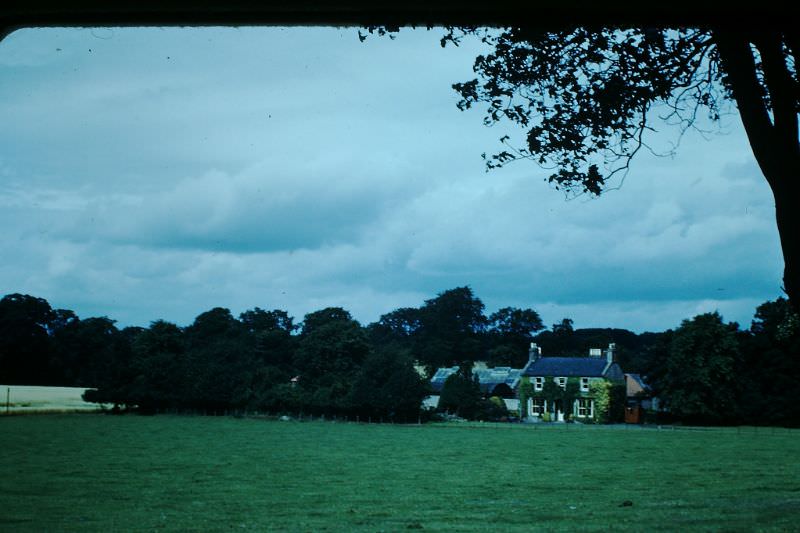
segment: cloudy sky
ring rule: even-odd
[[[569,201],[543,181],[548,172],[525,162],[486,173],[479,154],[496,150],[504,129],[483,127],[481,111],[459,112],[451,83],[468,80],[479,43],[440,49],[438,32],[404,30],[396,40],[373,37],[361,44],[355,29],[294,28],[116,29],[33,29],[17,31],[0,42],[0,292],[33,294],[83,317],[106,315],[124,325],[146,325],[159,317],[185,325],[203,311],[222,305],[237,314],[253,307],[285,309],[297,317],[326,306],[343,306],[365,324],[400,306],[418,306],[443,290],[469,284],[491,312],[506,305],[536,309],[548,325],[570,316],[578,327],[624,327],[638,331],[667,329],[698,313],[719,310],[725,318],[749,325],[756,304],[780,296],[782,264],[771,195],[754,161],[735,113],[724,120],[719,132],[707,137],[688,132],[674,157],[639,156],[621,188],[598,199],[580,198]],[[666,127],[650,139],[661,150],[676,136]]]

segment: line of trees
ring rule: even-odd
[[[796,390],[800,372],[800,321],[787,300],[781,298],[758,306],[749,330],[741,330],[736,323],[726,323],[720,313],[707,313],[683,321],[680,327],[662,333],[648,351],[644,364],[654,390],[674,417],[685,422],[708,424],[746,424],[800,426],[800,408],[796,400]]]
[[[676,330],[639,334],[623,329],[601,328],[576,329],[568,317],[546,329],[535,310],[506,307],[486,316],[484,305],[468,286],[444,291],[416,308],[400,308],[384,315],[376,322],[363,327],[343,308],[331,307],[307,314],[299,325],[286,311],[255,308],[234,316],[228,309],[216,308],[202,313],[186,328],[159,319],[148,326],[119,328],[106,316],[81,319],[70,310],[52,309],[45,299],[13,293],[0,299],[0,383],[91,387],[86,399],[146,411],[166,409],[204,411],[249,410],[372,417],[388,420],[418,420],[421,402],[430,392],[428,378],[437,367],[458,365],[469,370],[475,361],[485,361],[491,366],[522,367],[527,362],[529,342],[536,342],[547,356],[585,356],[590,348],[616,343],[618,360],[624,371],[643,374],[672,415],[688,422],[800,425],[800,409],[792,393],[800,375],[800,321],[784,298],[759,305],[749,330],[725,321],[717,312],[686,319]],[[485,402],[466,369],[459,383],[439,405],[451,412],[475,418],[499,416],[499,410]]]

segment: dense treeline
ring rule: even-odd
[[[713,423],[800,426],[800,408],[796,400],[796,388],[800,375],[800,321],[787,300],[781,298],[758,306],[750,330],[741,330],[737,323],[726,323],[718,313],[707,313],[683,321],[680,327],[663,333],[648,350],[643,364],[653,388],[676,419],[686,422],[706,424]]]
[[[468,370],[475,361],[485,361],[491,366],[523,367],[527,361],[530,342],[536,342],[547,356],[586,356],[589,349],[615,343],[623,371],[644,374],[663,404],[681,421],[707,423],[800,424],[800,411],[792,390],[800,375],[800,323],[785,299],[759,305],[751,327],[745,331],[713,312],[684,321],[678,328],[664,332],[637,334],[627,330],[606,328],[575,329],[568,318],[547,329],[534,309],[503,308],[487,316],[483,304],[468,286],[445,291],[416,308],[400,308],[363,327],[343,308],[328,308],[310,313],[299,324],[284,311],[255,308],[235,316],[227,309],[215,308],[201,314],[186,328],[159,319],[146,328],[119,328],[106,316],[81,319],[70,310],[52,309],[46,300],[16,293],[0,299],[0,383],[91,387],[86,399],[149,412],[166,409],[201,411],[248,410],[371,417],[398,420],[417,420],[422,400],[430,393],[427,378],[437,367],[459,365],[463,370],[460,383],[440,405],[452,412],[478,418],[500,416],[502,408],[480,399],[477,384],[471,383]]]

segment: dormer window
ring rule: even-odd
[[[589,378],[587,377],[582,377],[580,381],[580,388],[581,392],[588,392],[589,390]]]
[[[542,391],[543,389],[544,378],[542,377],[534,377],[534,390],[537,391]]]
[[[567,379],[566,377],[558,377],[557,376],[556,381],[559,387],[563,389],[566,389]]]

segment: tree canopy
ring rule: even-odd
[[[665,367],[659,379],[659,387],[673,413],[681,417],[704,421],[714,421],[737,418],[739,384],[737,371],[740,367],[740,351],[735,335],[738,326],[725,324],[718,313],[708,313],[684,321],[671,337],[668,355],[664,362]]]
[[[552,171],[547,180],[568,193],[598,195],[615,184],[614,176],[626,173],[636,153],[648,147],[647,134],[655,121],[679,127],[681,133],[695,126],[701,114],[718,121],[729,101],[737,107],[756,160],[775,197],[777,222],[785,264],[784,287],[796,310],[800,294],[800,241],[796,239],[798,203],[800,199],[800,141],[798,137],[798,113],[800,109],[800,86],[796,61],[800,50],[800,32],[790,20],[770,27],[620,27],[564,27],[548,30],[530,27],[488,28],[449,28],[440,44],[457,44],[467,36],[478,36],[493,49],[474,60],[475,79],[453,84],[461,99],[457,106],[464,111],[478,104],[485,104],[485,125],[506,121],[525,130],[525,141],[518,142],[505,135],[500,140],[504,148],[484,158],[489,169],[522,159],[531,160]]]
[[[84,396],[89,401],[114,404],[147,412],[170,410],[209,412],[242,410],[358,416],[397,421],[415,421],[427,412],[421,411],[423,398],[434,392],[419,367],[433,364],[421,356],[448,357],[447,366],[458,365],[460,370],[441,391],[439,409],[470,418],[497,419],[507,414],[502,400],[488,401],[472,374],[473,362],[486,361],[491,366],[523,367],[530,341],[538,343],[546,356],[586,357],[589,349],[616,343],[616,357],[625,372],[640,373],[675,417],[688,422],[798,425],[800,417],[794,386],[800,378],[800,320],[785,298],[763,303],[757,308],[749,331],[724,322],[719,313],[709,313],[685,320],[676,330],[640,334],[616,328],[576,328],[568,317],[543,330],[540,316],[533,309],[502,308],[485,318],[482,303],[468,286],[444,291],[416,308],[399,308],[364,328],[344,308],[332,307],[307,314],[298,333],[292,317],[286,311],[255,309],[243,312],[238,319],[227,309],[218,307],[202,313],[186,328],[158,319],[146,327],[117,328],[114,320],[106,317],[80,318],[70,310],[53,310],[44,299],[18,294],[0,298],[0,383],[93,387]],[[565,392],[550,383],[546,396],[571,401],[574,390]],[[464,344],[450,344],[459,334],[468,338]],[[441,352],[419,350],[428,343]]]

